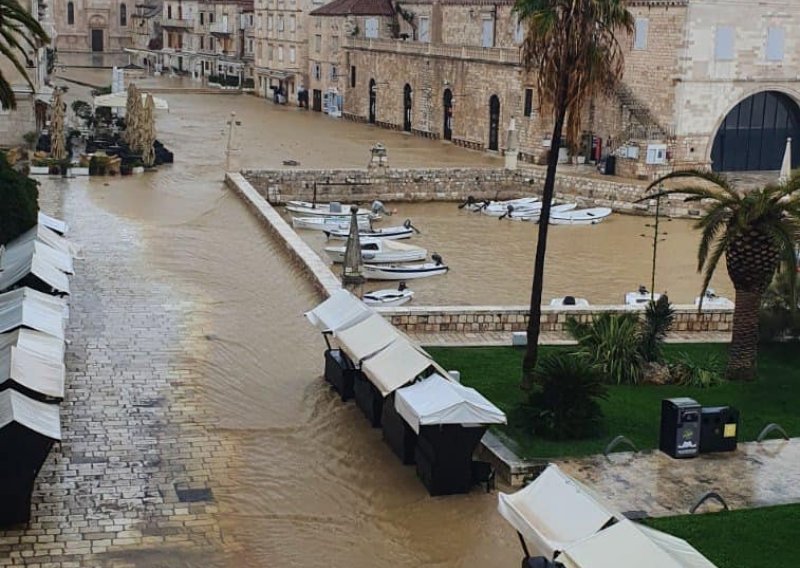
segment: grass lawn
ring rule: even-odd
[[[764,566],[775,568],[793,568],[800,565],[800,542],[797,537],[800,524],[800,505],[787,505],[773,507],[708,514],[650,519],[644,522],[649,526],[687,540],[719,568],[738,568]]]
[[[534,437],[527,427],[526,417],[516,409],[524,393],[518,388],[523,350],[510,347],[449,348],[439,347],[426,349],[445,369],[459,369],[464,384],[475,388],[507,413],[510,424],[499,429],[516,443],[516,451],[523,457],[553,458],[601,453],[609,440],[619,434],[627,436],[641,449],[657,448],[661,399],[687,395],[706,406],[732,405],[741,412],[739,441],[752,441],[768,422],[776,422],[782,425],[790,436],[800,436],[800,349],[792,345],[768,345],[761,349],[759,359],[760,380],[750,383],[727,383],[708,389],[689,388],[677,386],[610,386],[608,399],[601,402],[605,416],[605,431],[599,432],[597,438],[574,441],[550,441]],[[664,349],[667,357],[684,352],[705,362],[709,353],[715,353],[722,361],[726,360],[727,346],[719,344],[667,344]],[[543,347],[541,352],[546,353],[564,347]]]

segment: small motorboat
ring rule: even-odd
[[[349,231],[350,221],[350,217],[292,217],[292,226],[296,229],[314,230],[323,231]],[[359,228],[365,230],[371,228],[370,221],[367,217],[357,217]]]
[[[549,306],[560,307],[589,307],[589,301],[583,298],[577,298],[573,296],[567,296],[552,299]]]
[[[421,247],[401,243],[396,241],[390,240],[366,238],[360,242],[363,262],[372,264],[385,263],[399,263],[423,260],[427,257],[428,251]],[[346,246],[326,247],[325,252],[330,256],[334,263],[340,263],[344,262]]]
[[[541,205],[539,205],[531,211],[524,209],[521,212],[510,208],[507,215],[499,217],[500,220],[505,219],[514,221],[518,221],[538,223],[541,215]],[[574,210],[578,205],[574,203],[565,203],[563,204],[553,205],[551,208],[551,214],[564,212]]]
[[[708,288],[702,298],[702,306],[710,308],[730,308],[734,307],[734,303],[728,298],[717,296],[714,290],[710,288]],[[695,306],[700,306],[701,297],[696,297],[694,303]]]
[[[432,257],[433,262],[414,264],[405,264],[365,265],[363,268],[363,274],[366,279],[371,280],[403,280],[416,279],[444,274],[448,272],[449,268],[438,254],[433,254]]]
[[[407,288],[405,282],[401,281],[397,289],[387,289],[377,290],[365,293],[362,299],[365,304],[369,306],[375,306],[392,307],[402,305],[412,300],[414,295],[413,291]]]
[[[612,209],[605,207],[595,207],[597,208],[579,209],[557,212],[551,212],[550,220],[550,224],[557,225],[591,225],[599,223],[612,214]]]
[[[641,285],[636,292],[628,292],[625,296],[625,305],[647,305],[651,300],[656,301],[662,296],[658,293],[651,294],[644,285]]]
[[[286,206],[286,210],[301,216],[324,217],[349,217],[351,205],[344,205],[338,202],[332,202],[324,204],[314,204],[310,202],[298,201],[289,201]],[[356,214],[360,217],[364,217],[375,220],[381,216],[374,214],[370,211],[359,207]]]
[[[459,205],[459,208],[466,208],[471,211],[475,212],[484,211],[488,209],[494,210],[499,209],[503,212],[509,204],[515,207],[524,207],[540,201],[538,197],[527,197],[501,201],[489,200],[475,200],[473,196],[468,196],[466,201]]]
[[[359,236],[362,238],[373,238],[393,240],[398,240],[410,238],[415,232],[420,233],[411,223],[408,219],[402,225],[398,226],[375,229],[359,229]],[[344,229],[325,230],[325,234],[329,239],[338,240],[346,240],[349,235],[349,227]]]

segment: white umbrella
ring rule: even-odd
[[[792,151],[791,144],[792,139],[789,136],[786,141],[786,146],[781,169],[779,181],[782,183],[788,182],[791,176],[792,167],[791,158]]]
[[[105,95],[101,95],[93,99],[93,103],[96,108],[102,107],[117,108],[125,108],[127,105],[127,96],[125,92]],[[161,98],[154,97],[154,103],[156,110],[168,110],[169,108],[167,101]],[[148,93],[140,91],[143,102]]]

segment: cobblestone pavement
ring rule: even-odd
[[[224,471],[231,446],[208,426],[191,371],[184,361],[202,349],[202,338],[195,338],[187,318],[192,303],[155,277],[139,256],[136,228],[92,205],[83,188],[63,181],[47,180],[41,189],[41,207],[47,213],[66,217],[71,225],[70,239],[83,247],[83,259],[76,261],[66,359],[68,386],[61,409],[63,441],[55,446],[37,480],[31,524],[24,529],[0,531],[0,566],[161,566],[182,565],[194,555],[204,560],[196,565],[215,564],[215,552],[224,544],[229,551],[237,546],[222,535],[217,522],[213,470]],[[181,548],[181,561],[172,557]]]

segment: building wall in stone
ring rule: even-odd
[[[109,53],[122,52],[124,48],[133,46],[131,18],[136,9],[134,0],[53,0],[53,18],[56,34],[55,46],[61,52],[92,52],[92,38],[93,30],[101,30],[103,38],[102,52]],[[69,24],[68,13],[70,3],[74,7],[74,23]]]

